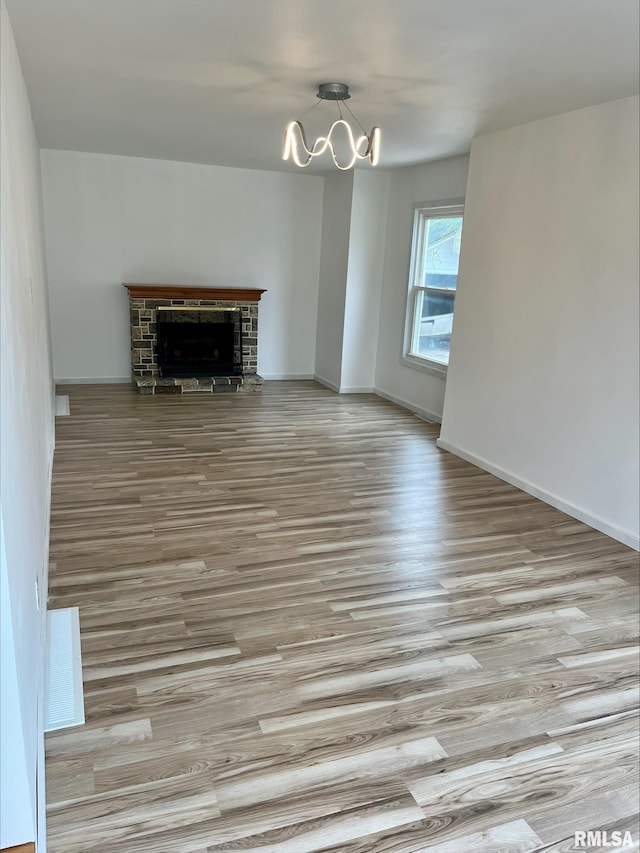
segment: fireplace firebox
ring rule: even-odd
[[[242,321],[240,308],[184,308],[159,306],[157,310],[157,353],[159,376],[166,377],[230,376],[242,374]]]

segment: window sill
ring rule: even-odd
[[[406,355],[401,358],[401,362],[404,366],[424,372],[438,377],[444,380],[446,379],[448,366],[431,360],[410,355]]]

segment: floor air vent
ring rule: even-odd
[[[76,607],[64,609],[48,611],[48,645],[46,694],[45,699],[45,731],[52,731],[85,723],[80,636],[79,609]]]
[[[55,416],[66,416],[70,415],[69,395],[55,395]]]

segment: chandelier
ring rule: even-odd
[[[333,123],[325,136],[319,136],[309,148],[305,132],[300,120],[291,121],[285,131],[283,154],[284,161],[290,158],[299,166],[303,168],[309,165],[314,158],[322,155],[328,149],[336,167],[341,170],[350,170],[358,160],[369,160],[373,167],[378,163],[380,143],[380,128],[374,126],[369,135],[345,102],[350,98],[348,85],[341,83],[324,83],[319,85],[317,95],[318,99],[336,101],[339,117]],[[341,163],[336,153],[332,138],[337,128],[344,128],[348,149],[347,160]],[[343,117],[342,105],[359,128],[355,135],[348,121]],[[301,118],[319,105],[316,103],[305,112]]]

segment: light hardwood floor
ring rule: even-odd
[[[46,736],[49,853],[268,853],[507,853],[572,851],[574,830],[630,830],[638,850],[638,554],[435,446],[438,428],[373,395],[339,396],[311,382],[269,383],[261,394],[140,397],[127,386],[66,386],[72,416],[57,420],[51,540],[50,607],[80,607],[87,725]]]

